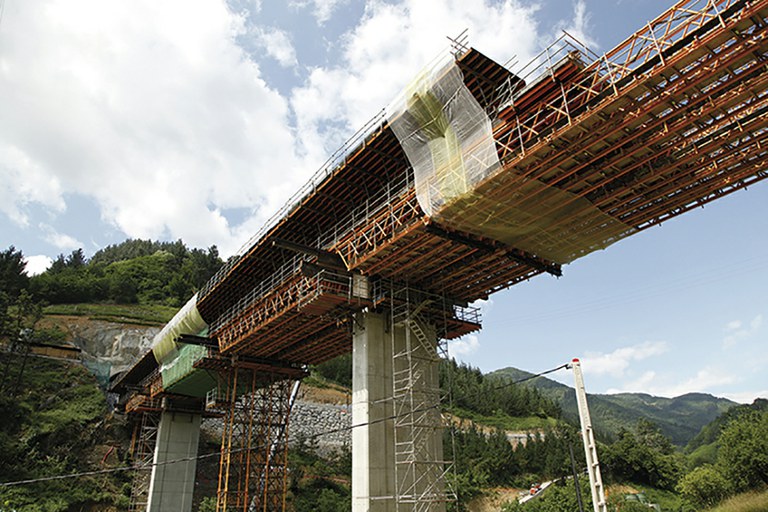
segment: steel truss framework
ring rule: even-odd
[[[135,469],[133,474],[129,510],[133,512],[142,512],[146,510],[148,503],[150,482],[155,449],[157,441],[159,421],[161,413],[159,409],[145,408],[134,415],[134,426],[131,447],[131,455]]]
[[[219,345],[227,415],[219,493],[221,503],[243,510],[257,499],[261,507],[278,506],[266,489],[286,476],[275,448],[256,453],[253,436],[260,429],[274,440],[287,419],[287,378],[261,378],[246,367],[230,367],[228,357],[259,357],[292,364],[319,363],[351,349],[350,315],[365,308],[390,309],[407,335],[411,348],[397,354],[400,371],[417,356],[430,325],[442,330],[435,337],[454,337],[479,328],[479,319],[466,320],[459,307],[544,272],[559,275],[562,264],[768,177],[768,0],[682,0],[605,55],[597,56],[565,37],[515,73],[457,42],[454,49],[466,86],[489,114],[501,166],[475,187],[500,219],[525,204],[545,204],[544,194],[554,191],[566,199],[556,206],[567,215],[544,208],[520,221],[529,231],[512,242],[485,234],[469,219],[472,199],[457,199],[435,218],[427,217],[419,206],[409,162],[383,115],[379,115],[330,158],[328,164],[199,292],[198,309]],[[401,403],[433,403],[436,395],[420,384],[428,372],[417,366],[401,374],[393,388]],[[590,240],[555,259],[534,248],[536,227],[543,223],[571,238]],[[441,307],[397,298],[383,285],[395,281],[448,299]],[[300,256],[274,241],[283,240],[340,259],[341,265],[324,268],[317,256]],[[590,209],[622,229],[602,230],[604,225],[580,225],[576,222]],[[421,431],[411,430],[414,441],[401,458],[403,463],[419,459]],[[414,416],[413,406],[398,430],[404,444],[406,429],[430,423]],[[144,379],[152,398],[164,392],[157,374]],[[418,486],[403,483],[401,497],[430,494]],[[367,293],[354,294],[355,278],[367,278]]]
[[[473,49],[457,48],[457,61],[473,94],[491,115],[501,166],[476,188],[494,206],[494,215],[502,217],[525,203],[534,203],[548,190],[566,194],[557,208],[569,214],[547,220],[554,212],[543,210],[525,220],[532,228],[542,221],[574,238],[595,238],[564,255],[565,262],[765,178],[768,77],[766,72],[768,0],[685,0],[676,5],[600,58],[566,37],[551,46],[528,66],[513,74]],[[560,274],[559,262],[536,255],[533,235],[522,236],[513,246],[485,236],[463,217],[472,200],[454,202],[439,219],[426,217],[417,202],[412,173],[403,151],[387,124],[380,117],[346,146],[347,153],[321,172],[288,209],[253,240],[253,245],[228,265],[201,293],[200,312],[214,323],[212,330],[223,352],[283,358],[292,362],[317,363],[350,349],[349,313],[371,305],[365,301],[349,302],[351,273],[360,273],[372,279],[394,279],[466,303],[542,273]],[[302,274],[301,257],[271,245],[273,235],[339,256],[347,272],[323,270],[313,275]],[[600,227],[569,228],[591,208],[621,228],[601,234]],[[322,284],[335,273],[336,288]],[[542,187],[526,189],[525,184],[536,181]]]
[[[220,386],[207,401],[208,408],[218,410],[224,414],[217,498],[217,512],[240,511],[245,512],[256,511],[269,512],[285,510],[285,502],[287,479],[287,441],[290,410],[298,381],[294,380],[304,375],[301,371],[278,369],[272,372],[264,371],[264,367],[245,363],[233,365],[219,372]]]

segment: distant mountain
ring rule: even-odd
[[[702,428],[726,411],[737,404],[729,400],[702,393],[691,393],[670,399],[641,393],[622,393],[609,395],[595,394],[587,394],[591,418],[596,432],[602,438],[613,438],[621,428],[632,429],[640,418],[644,418],[656,424],[660,429],[675,445],[684,446],[699,433]],[[556,401],[562,409],[564,419],[578,423],[578,415],[574,389],[544,377],[538,377],[525,383],[538,389],[546,396]],[[491,372],[488,377],[516,380],[532,376],[532,374],[515,368],[510,367]]]

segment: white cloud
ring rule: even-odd
[[[55,211],[63,211],[65,207],[59,179],[48,172],[30,155],[16,147],[0,141],[0,169],[4,178],[0,181],[0,211],[9,217],[12,221],[20,226],[25,227],[29,225],[29,218],[25,210],[25,206],[33,202],[42,204]],[[0,70],[0,78],[3,76]]]
[[[349,0],[295,0],[290,3],[291,6],[299,8],[311,8],[314,16],[316,19],[318,24],[322,25],[330,19],[337,8],[349,3]]]
[[[45,255],[34,255],[25,257],[26,264],[25,268],[27,275],[32,276],[37,275],[42,273],[50,267],[53,261],[51,258]]]
[[[630,392],[639,392],[651,394],[655,396],[674,397],[695,392],[717,392],[718,388],[735,383],[738,379],[730,373],[713,367],[706,367],[699,370],[695,375],[677,383],[673,379],[661,378],[653,371],[646,372],[638,379],[628,382],[619,388],[610,389],[607,393]]]
[[[486,299],[478,299],[469,305],[473,307],[479,308],[481,316],[484,318],[493,308],[494,302],[492,298]]]
[[[761,391],[749,391],[734,393],[723,393],[720,395],[739,403],[747,404],[751,404],[757,398],[768,399],[768,389],[765,389]]]
[[[573,19],[556,24],[556,32],[565,31],[593,51],[597,51],[599,47],[597,43],[590,35],[591,30],[589,25],[590,19],[585,0],[577,0],[574,5]],[[554,34],[554,37],[558,37],[561,34]]]
[[[0,93],[5,105],[0,124],[0,172],[5,178],[0,185],[0,211],[19,224],[28,223],[28,205],[36,202],[55,213],[64,211],[66,194],[75,193],[91,197],[99,204],[103,219],[131,237],[180,238],[194,246],[218,245],[226,256],[247,238],[239,226],[230,226],[219,209],[262,206],[247,225],[260,224],[270,208],[276,208],[308,175],[295,153],[287,101],[263,81],[258,67],[234,41],[243,31],[243,18],[229,11],[223,0],[154,2],[146,0],[127,3],[116,0],[82,0],[67,2],[52,0],[44,2],[14,2],[6,6],[0,39],[3,55],[0,64]]]
[[[475,335],[470,334],[454,340],[448,340],[447,347],[449,357],[461,360],[462,358],[477,352],[480,346],[479,338]]]
[[[295,48],[292,43],[290,35],[284,31],[274,27],[255,27],[252,34],[256,41],[257,45],[265,50],[268,55],[276,60],[282,67],[294,67],[298,65]]]
[[[638,361],[662,354],[668,351],[668,346],[666,342],[649,342],[651,341],[632,346],[619,348],[610,353],[587,352],[581,360],[585,373],[596,375],[602,375],[606,374],[615,377],[623,377],[632,362]]]
[[[343,37],[338,49],[342,59],[338,66],[312,69],[306,83],[292,92],[291,101],[299,132],[306,135],[302,139],[304,154],[318,161],[339,145],[339,132],[351,133],[361,126],[392,100],[420,70],[448,48],[447,36],[454,36],[469,28],[470,44],[502,63],[515,54],[524,62],[531,57],[540,44],[537,24],[534,18],[535,7],[527,6],[516,0],[507,0],[498,4],[492,4],[485,0],[442,1],[408,0],[393,4],[377,0],[367,2],[361,22]],[[494,30],[488,30],[488,20],[493,20]]]
[[[43,239],[60,250],[65,251],[71,251],[85,246],[77,239],[67,234],[57,232],[53,227],[45,224],[40,224],[40,229],[43,234]]]
[[[745,326],[741,320],[735,320],[730,322],[725,326],[724,330],[726,333],[722,344],[724,349],[731,349],[742,341],[751,337],[759,331],[763,323],[763,314],[758,314],[750,321],[748,326]]]

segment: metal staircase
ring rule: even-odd
[[[415,304],[408,301],[392,309],[393,398],[394,412],[395,464],[396,490],[395,502],[397,511],[444,511],[446,502],[455,501],[455,495],[446,489],[445,476],[451,463],[444,460],[442,442],[441,391],[439,385],[439,366],[438,343],[436,329],[420,313],[433,301],[426,299]]]

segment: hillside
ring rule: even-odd
[[[702,428],[726,411],[737,404],[729,400],[702,393],[691,393],[673,398],[663,398],[641,393],[622,393],[609,395],[599,394],[588,394],[590,413],[596,432],[603,437],[614,438],[621,429],[631,430],[639,419],[643,418],[653,422],[676,446],[684,446],[699,433]],[[544,377],[540,377],[529,381],[528,385],[538,390],[545,396],[553,400],[561,407],[564,418],[571,421],[578,421],[574,389]],[[515,368],[509,367],[490,373],[490,377],[502,379],[517,380],[533,375]]]

